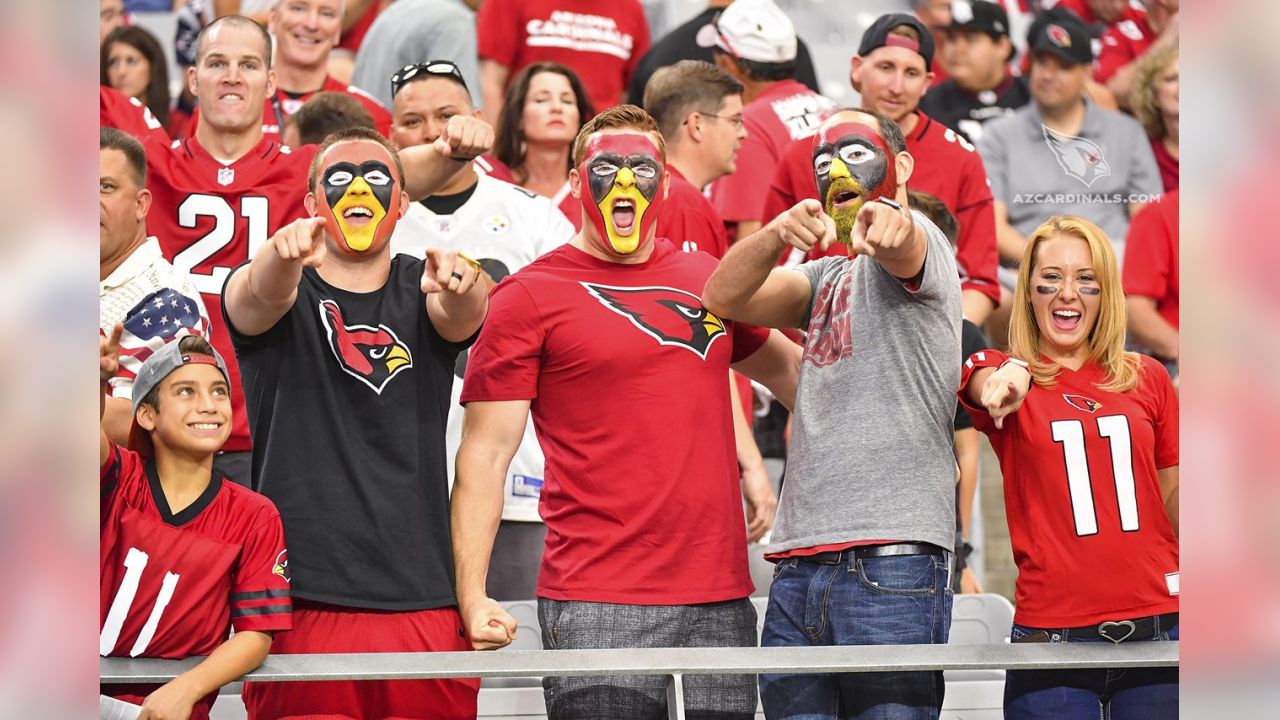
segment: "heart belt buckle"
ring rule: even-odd
[[[1134,622],[1129,620],[1125,620],[1117,622],[1110,621],[1101,623],[1096,630],[1100,635],[1116,644],[1120,643],[1127,639],[1136,633],[1136,626]]]

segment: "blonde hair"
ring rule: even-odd
[[[1130,95],[1130,105],[1134,114],[1150,136],[1159,139],[1164,139],[1168,133],[1158,101],[1158,88],[1163,74],[1179,57],[1178,45],[1168,45],[1160,49],[1148,54],[1137,62]]]
[[[1053,387],[1061,368],[1057,363],[1042,356],[1041,335],[1032,306],[1031,291],[1037,253],[1043,243],[1058,236],[1082,239],[1088,244],[1092,255],[1092,265],[1101,291],[1098,315],[1087,339],[1090,348],[1088,360],[1101,366],[1108,380],[1099,389],[1114,392],[1127,392],[1136,385],[1141,368],[1140,355],[1124,350],[1127,319],[1125,300],[1116,256],[1108,237],[1097,225],[1079,216],[1061,215],[1050,217],[1029,236],[1021,261],[1013,302],[1010,329],[1010,348],[1013,355],[1029,362],[1033,381],[1043,387]]]

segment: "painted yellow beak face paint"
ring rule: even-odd
[[[651,137],[643,133],[610,133],[594,135],[588,142],[583,161],[578,170],[585,189],[582,200],[587,216],[600,238],[595,243],[607,253],[619,256],[630,255],[652,240],[663,199],[661,189],[665,167],[659,158],[659,152]]]
[[[373,142],[340,142],[327,151],[317,194],[318,214],[325,218],[329,233],[335,238],[339,250],[348,254],[359,255],[377,252],[387,244],[400,214],[401,187],[394,171],[384,161],[370,158],[386,151]]]

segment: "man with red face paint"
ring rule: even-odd
[[[456,356],[471,343],[487,311],[490,283],[473,262],[453,251],[427,249],[425,260],[390,253],[389,240],[408,203],[399,156],[373,129],[355,128],[333,133],[319,149],[311,165],[305,205],[310,217],[287,224],[227,279],[223,312],[240,362],[254,442],[254,475],[258,489],[277,503],[293,550],[294,630],[273,647],[276,653],[398,652],[468,650],[454,599],[448,529],[448,495],[444,434]],[[251,717],[340,716],[345,717],[474,718],[478,682],[469,679],[383,683],[248,683],[243,694]]]
[[[706,253],[681,253],[677,239],[655,237],[669,182],[664,143],[654,120],[638,107],[626,105],[606,110],[583,127],[575,144],[571,188],[582,203],[583,228],[572,240],[505,279],[493,293],[491,314],[470,356],[461,399],[466,408],[452,503],[452,528],[459,604],[472,646],[491,650],[509,644],[517,624],[485,591],[486,570],[502,506],[503,479],[530,411],[547,461],[540,508],[548,530],[537,591],[544,648],[626,647],[755,646],[756,615],[748,597],[752,593],[727,378],[730,366],[765,384],[788,405],[793,397],[800,349],[777,332],[725,322],[704,308],[698,296],[716,261]],[[666,712],[666,682],[659,677],[545,678],[549,718],[650,718]],[[757,703],[752,676],[701,676],[684,681],[688,717],[751,718]]]
[[[874,111],[846,109],[821,125],[812,150],[812,172],[822,203],[807,198],[731,249],[706,285],[702,301],[710,311],[753,324],[806,329],[786,483],[767,558],[777,563],[761,640],[763,646],[782,646],[946,643],[951,618],[951,549],[954,544],[956,467],[953,452],[954,391],[960,376],[961,290],[952,249],[946,237],[923,215],[904,210],[915,164],[897,123]],[[761,694],[766,717],[842,717],[937,718],[942,702],[942,672],[895,672],[867,674],[761,674]],[[837,240],[852,257],[827,257],[789,269],[776,267],[784,251],[823,248]]]

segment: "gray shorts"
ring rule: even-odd
[[[648,648],[653,647],[753,647],[757,646],[756,611],[748,599],[696,605],[652,606],[537,599],[543,646],[548,649]],[[542,681],[549,720],[595,720],[602,717],[621,720],[663,720],[668,717],[666,698],[668,678],[662,675],[606,677],[546,677]],[[686,717],[692,720],[751,720],[757,705],[757,693],[754,675],[688,675],[683,677]]]

